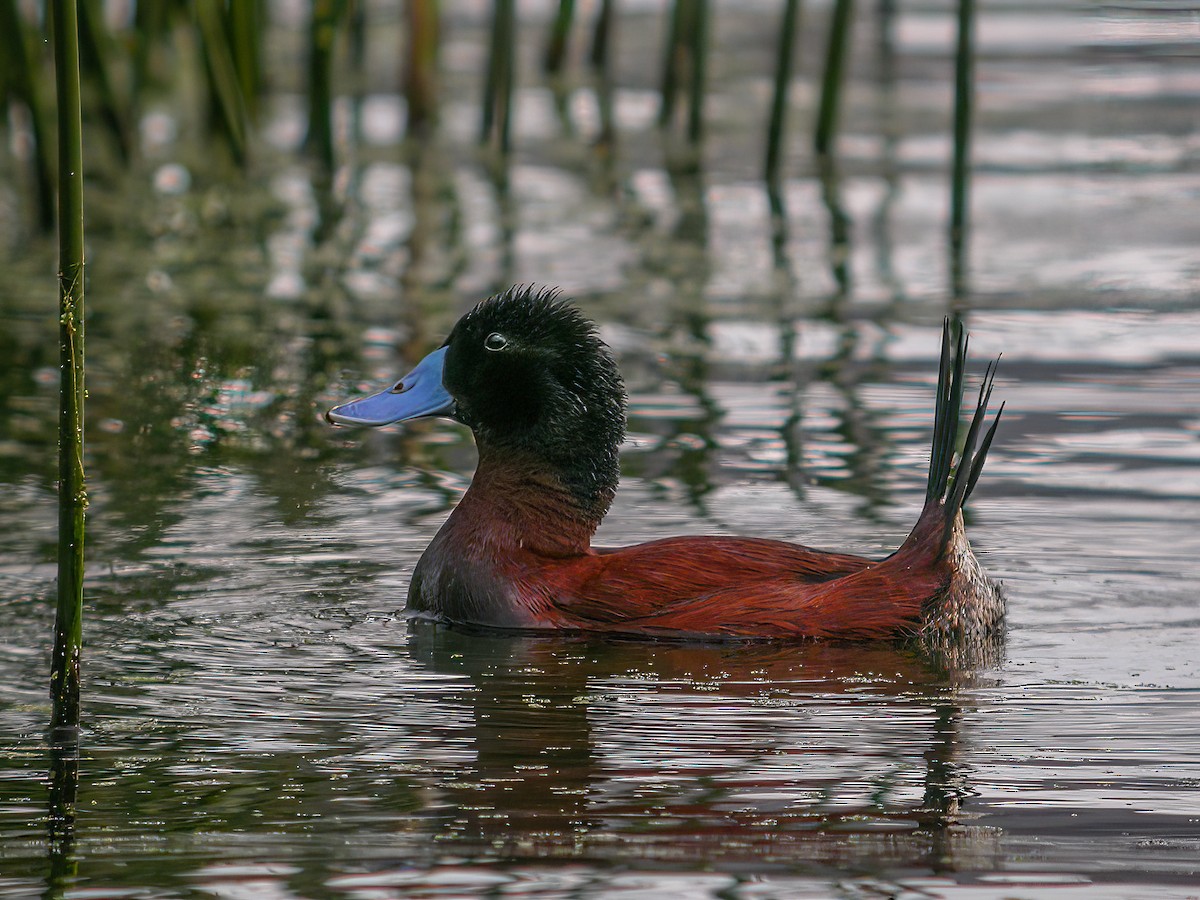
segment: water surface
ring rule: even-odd
[[[1197,131],[1187,107],[1199,81],[1194,21],[1175,9],[998,8],[981,16],[980,101],[969,293],[961,300],[977,360],[1005,354],[997,389],[1009,411],[970,510],[971,540],[1011,598],[1007,641],[997,664],[952,672],[907,651],[857,645],[731,646],[465,633],[403,620],[404,591],[417,558],[468,483],[475,459],[467,433],[445,422],[375,433],[328,429],[319,412],[412,363],[475,300],[517,281],[561,285],[595,319],[620,358],[632,401],[623,485],[600,541],[620,544],[680,533],[750,533],[882,556],[899,544],[921,505],[941,317],[949,306],[946,242],[950,16],[942,9],[909,9],[895,21],[896,72],[885,78],[864,24],[834,193],[822,187],[799,135],[786,165],[784,229],[775,233],[757,172],[774,18],[718,6],[711,135],[700,170],[671,166],[653,128],[658,9],[633,5],[623,22],[616,108],[622,141],[608,166],[589,149],[596,107],[586,84],[567,96],[567,132],[548,86],[524,80],[507,189],[494,182],[471,148],[482,20],[460,9],[447,38],[448,103],[438,152],[397,147],[397,98],[371,94],[332,196],[289,151],[303,133],[302,104],[282,95],[271,106],[263,177],[244,187],[209,172],[172,136],[170,109],[154,111],[144,131],[146,166],[91,195],[88,466],[91,488],[85,718],[78,821],[67,859],[54,858],[46,838],[46,676],[52,618],[56,359],[52,246],[14,227],[3,240],[0,328],[0,897],[65,892],[74,897],[814,896],[1195,897],[1200,874],[1200,337]],[[1,215],[17,222],[16,171],[0,168]],[[813,9],[803,73],[817,70],[823,9]],[[794,127],[806,130],[814,100],[810,78],[797,86]],[[831,254],[831,200],[849,217],[848,245]]]

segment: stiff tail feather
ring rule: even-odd
[[[965,367],[969,337],[959,322],[952,323],[948,317],[944,322],[931,456],[926,495],[926,507],[940,504],[945,528],[943,542],[949,539],[953,523],[978,481],[1004,408],[1003,402],[984,432],[998,359],[989,363],[982,380],[976,404],[961,451],[957,451],[962,405],[965,389]]]

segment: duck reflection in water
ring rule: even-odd
[[[1000,633],[1005,608],[1000,590],[983,572],[966,538],[961,510],[979,477],[1000,416],[985,424],[993,370],[988,366],[962,449],[956,452],[965,382],[966,333],[944,328],[925,506],[909,536],[883,561],[763,538],[679,537],[616,549],[593,548],[590,541],[613,499],[618,479],[618,452],[625,431],[625,393],[615,361],[589,320],[553,292],[522,287],[486,299],[459,320],[444,343],[391,388],[332,409],[326,416],[333,424],[378,426],[428,416],[448,416],[472,428],[480,457],[472,484],[418,562],[409,589],[408,610],[416,616],[466,625],[670,637],[887,640],[914,637],[933,649],[988,644]]]
[[[416,664],[437,674],[465,679],[471,711],[468,727],[475,761],[455,763],[428,782],[430,803],[421,816],[445,853],[519,860],[568,857],[623,862],[641,858],[724,864],[780,863],[812,869],[843,865],[851,847],[856,858],[936,871],[983,863],[995,850],[996,830],[958,822],[958,803],[970,794],[967,771],[957,763],[966,679],[911,649],[837,642],[649,642],[598,636],[556,636],[471,629],[413,620],[407,648]]]

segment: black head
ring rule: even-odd
[[[510,452],[548,461],[582,499],[604,495],[605,508],[617,481],[617,450],[624,437],[626,393],[613,356],[597,334],[595,326],[574,307],[560,300],[555,291],[515,288],[483,301],[458,321],[447,340],[442,384],[455,401],[455,417],[472,428],[482,452]]]
[[[518,287],[485,300],[460,319],[442,347],[427,356],[414,370],[385,391],[338,406],[326,415],[335,424],[382,425],[429,415],[448,415],[470,426],[475,435],[483,462],[503,464],[507,459],[533,465],[563,482],[589,517],[604,515],[618,481],[618,448],[624,437],[625,394],[616,363],[591,322],[552,291]]]

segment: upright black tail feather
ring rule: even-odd
[[[981,384],[978,398],[961,452],[956,453],[965,383],[965,367],[969,337],[961,324],[946,319],[944,324],[929,475],[927,486],[926,503],[942,500],[948,528],[970,495],[980,475],[1004,408],[1003,403],[985,433],[984,429],[998,360],[988,365]]]
[[[967,333],[961,327],[957,327],[952,347],[950,319],[944,321],[937,388],[932,448],[926,497],[926,503],[942,498],[952,466],[963,387],[963,370],[965,363],[967,343]]]

